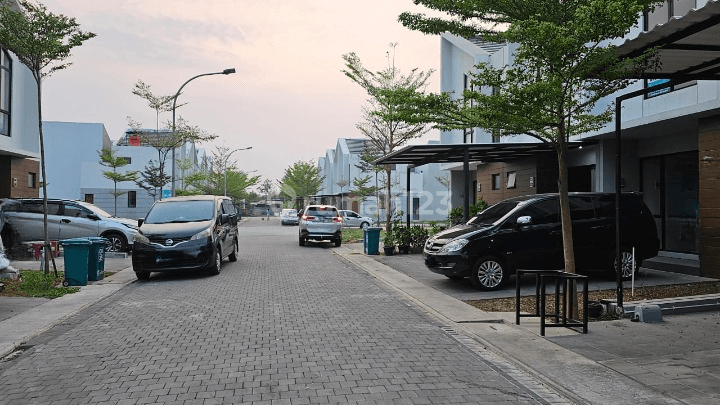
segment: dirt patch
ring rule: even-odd
[[[670,298],[720,293],[720,281],[654,286],[647,286],[635,288],[632,296],[629,289],[625,289],[623,297],[625,302]],[[515,298],[507,298],[465,301],[471,305],[486,312],[515,312],[516,308]],[[603,299],[615,300],[617,291],[612,290],[588,291],[588,301],[599,301]],[[521,312],[534,313],[536,304],[535,295],[530,296],[521,296],[520,305]],[[546,294],[546,313],[555,312],[554,294]],[[578,294],[579,307],[582,308],[582,294]],[[609,315],[600,319],[613,319]]]

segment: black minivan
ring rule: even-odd
[[[138,221],[140,235],[136,236],[132,257],[133,268],[138,279],[145,280],[149,278],[151,272],[162,272],[182,270],[206,270],[211,274],[216,275],[220,273],[222,259],[226,257],[232,262],[237,261],[238,239],[238,220],[237,212],[230,198],[221,196],[202,195],[168,198],[155,202],[145,218]]]
[[[473,285],[482,290],[496,290],[518,269],[561,269],[565,266],[558,194],[539,194],[507,199],[489,207],[467,222],[438,233],[427,240],[424,249],[425,264],[432,271],[454,279],[469,277]],[[569,199],[576,269],[602,269],[615,274],[615,193],[569,193]],[[640,267],[642,260],[656,256],[660,247],[656,227],[652,214],[643,201],[640,193],[622,193],[620,208],[621,213],[622,267],[623,277],[631,277],[634,247],[636,268]]]

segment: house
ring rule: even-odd
[[[700,261],[699,275],[720,277],[720,244],[718,240],[720,201],[717,190],[720,138],[720,80],[694,80],[623,101],[620,121],[622,129],[621,187],[623,191],[642,191],[644,200],[655,216],[663,255]],[[492,163],[477,161],[470,164],[474,200],[481,199],[493,203],[512,196],[556,191],[557,161],[555,154],[538,154],[532,157]],[[476,38],[467,39],[444,33],[441,40],[441,91],[459,95],[471,85],[468,75],[480,61],[498,67],[512,64],[513,44],[485,43]],[[568,158],[570,191],[584,191],[611,192],[615,190],[615,156],[616,152],[615,123],[611,122],[600,130],[585,134],[572,141],[590,141],[595,145],[570,151]],[[715,0],[674,0],[644,15],[625,39],[633,39],[659,25],[668,23],[681,24],[686,15],[695,20],[704,7],[720,14],[720,3]],[[529,137],[499,138],[478,128],[441,132],[440,144],[489,144],[537,142]],[[597,109],[602,109],[621,95],[659,85],[668,80],[658,78],[639,80],[626,89],[600,103]],[[459,206],[456,197],[463,189],[461,165],[449,163],[441,167],[452,172],[453,206]],[[494,89],[481,89],[488,93]],[[676,34],[683,34],[678,27]]]
[[[111,141],[103,123],[83,123],[46,121],[44,125],[48,179],[48,196],[55,198],[77,199],[92,203],[116,216],[134,219],[143,218],[159,195],[147,191],[133,182],[122,182],[117,184],[117,191],[123,193],[117,197],[117,212],[114,191],[115,184],[104,176],[102,172],[113,170],[100,164],[100,151],[104,148],[112,148],[117,156],[125,157],[128,165],[116,169],[120,172],[136,171],[141,172],[151,161],[158,162],[158,152],[154,147],[144,144],[133,136],[133,132],[129,130],[116,142]],[[191,158],[194,164],[190,172],[201,169],[206,163],[204,149],[199,149],[189,142],[176,150],[178,159]],[[178,184],[182,183],[184,176],[188,174],[178,169]],[[166,175],[170,174],[169,164],[166,164]],[[171,190],[168,184],[166,194]]]
[[[334,149],[328,149],[323,157],[318,158],[318,166],[324,179],[315,201],[319,203],[334,205],[340,209],[354,210],[362,215],[385,219],[382,199],[379,207],[375,195],[361,197],[354,193],[353,181],[369,177],[368,186],[378,186],[383,194],[385,172],[376,173],[370,169],[363,171],[361,157],[368,147],[367,139],[347,138],[339,138]],[[410,168],[410,176],[413,180],[410,195],[411,208],[408,212],[405,189],[403,185],[408,173],[408,165],[397,165],[392,168],[391,176],[392,188],[391,194],[394,208],[405,213],[410,212],[412,221],[439,220],[447,219],[449,209],[448,202],[448,190],[436,178],[442,175],[438,165],[427,165],[421,168]]]
[[[29,69],[25,66],[11,53],[6,50],[0,50],[0,198],[23,198],[38,197],[41,178],[40,161],[40,149],[38,119],[38,99],[36,83]]]

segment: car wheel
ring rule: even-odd
[[[303,237],[299,237],[299,246],[305,246],[306,241],[305,240]]]
[[[233,249],[232,253],[228,256],[228,260],[231,262],[235,262],[237,261],[237,257],[238,243],[237,238],[233,244]]]
[[[365,229],[370,225],[366,222],[362,222],[360,226],[361,229]]]
[[[633,255],[631,251],[625,248],[623,248],[621,252],[622,276],[622,280],[630,280],[632,276],[632,269]],[[616,277],[617,267],[617,262],[614,249],[610,256],[608,268],[609,275],[610,275],[614,278]],[[635,273],[637,274],[639,268],[641,264],[641,260],[636,262]]]
[[[123,252],[127,250],[127,244],[124,237],[120,233],[111,232],[101,236],[107,240],[105,250],[108,252]]]
[[[222,260],[221,253],[219,248],[216,248],[214,253],[215,259],[213,264],[209,269],[209,273],[212,275],[216,275],[220,274]]]
[[[341,238],[337,238],[339,239],[336,239],[334,243],[335,243],[335,247],[340,247],[342,243],[342,239]]]
[[[148,280],[150,276],[150,272],[142,271],[135,271],[136,276],[138,280]]]
[[[508,277],[508,272],[503,262],[498,258],[491,256],[487,256],[479,259],[470,276],[471,282],[475,287],[486,291],[499,289]]]

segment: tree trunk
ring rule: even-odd
[[[565,131],[561,129],[557,146],[559,175],[558,178],[558,186],[560,209],[562,231],[565,272],[576,274],[573,244],[572,226],[569,203],[568,190],[567,149],[567,143],[565,139]],[[568,281],[568,286],[566,298],[568,307],[568,317],[574,319],[578,319],[578,311],[577,290],[575,281]]]
[[[392,215],[393,213],[391,209],[391,165],[385,165],[386,177],[386,182],[385,186],[386,190],[385,197],[385,206],[386,228],[386,232],[390,232],[392,229]]]
[[[50,247],[48,229],[48,221],[47,214],[48,210],[47,195],[47,186],[48,182],[45,165],[44,141],[42,125],[41,100],[41,81],[39,77],[36,77],[37,91],[38,120],[40,152],[41,172],[43,183],[43,232],[44,238],[43,242],[44,256],[44,262],[43,264],[44,274],[49,274],[50,268],[49,264],[52,253]]]

